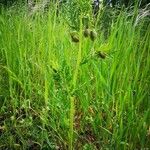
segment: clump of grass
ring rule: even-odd
[[[148,18],[142,18],[135,27],[135,24],[137,14],[130,16],[126,10],[121,10],[112,20],[106,39],[106,34],[103,30],[99,31],[100,22],[91,27],[98,31],[96,39],[93,41],[89,38],[85,38],[83,34],[84,25],[82,21],[82,17],[80,17],[80,23],[76,25],[79,32],[79,43],[73,43],[69,33],[71,29],[66,22],[66,14],[56,16],[56,11],[51,13],[43,14],[38,13],[32,17],[29,18],[25,11],[18,12],[15,7],[8,10],[1,9],[0,20],[0,97],[2,99],[0,107],[0,149],[26,149],[30,148],[45,149],[83,149],[135,149],[148,148],[149,144],[150,111],[149,106],[150,90],[150,69],[150,26],[148,23]],[[101,18],[101,14],[97,15]]]

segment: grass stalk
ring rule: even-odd
[[[70,97],[70,124],[69,139],[69,150],[73,150],[73,142],[74,136],[73,134],[74,130],[73,125],[74,127],[74,122],[75,106],[75,97],[74,93],[76,88],[77,79],[80,67],[80,65],[82,54],[82,14],[80,17],[80,32],[79,37],[80,41],[79,44],[79,48],[77,56],[77,60],[74,73],[73,75],[72,86],[72,90],[71,94],[72,93]]]

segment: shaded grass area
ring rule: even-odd
[[[150,26],[147,18],[142,18],[136,26],[135,21],[136,15],[131,16],[125,11],[120,11],[111,22],[109,26],[109,33],[106,39],[106,30],[100,30],[104,27],[104,20],[99,20],[94,28],[91,24],[90,28],[95,29],[98,33],[96,40],[92,41],[82,35],[82,25],[79,26],[80,30],[78,34],[80,43],[72,43],[70,35],[71,29],[63,15],[56,16],[55,12],[44,15],[38,13],[29,17],[24,11],[18,12],[14,8],[6,11],[2,10],[0,17],[0,108],[0,149],[67,149],[72,145],[74,149],[135,149],[148,148],[150,144],[149,138],[150,134],[150,75]],[[74,113],[73,118],[73,135],[70,134],[71,130],[70,113]],[[105,53],[107,58],[104,59],[95,54],[100,51]],[[71,99],[70,99],[73,95],[74,107],[70,110]],[[81,60],[78,59],[79,50],[81,50]],[[79,72],[75,75],[76,68]],[[77,67],[77,62],[79,62],[79,66]],[[76,75],[76,81],[73,80]],[[69,142],[71,138],[72,143]]]

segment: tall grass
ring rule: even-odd
[[[91,22],[90,28],[95,28],[98,33],[98,37],[94,42],[87,38],[83,37],[82,32],[84,26],[82,23],[82,16],[80,17],[79,28],[79,43],[72,43],[70,36],[71,29],[68,25],[68,20],[67,15],[63,13],[56,17],[56,11],[43,14],[39,13],[29,17],[25,10],[19,12],[14,8],[7,10],[1,9],[0,20],[0,97],[1,101],[0,120],[0,149],[64,149],[140,149],[149,148],[150,143],[149,139],[150,133],[150,85],[150,31],[149,18],[143,18],[135,25],[137,14],[130,15],[125,9],[121,11],[111,19],[109,26],[105,27],[105,16],[108,14],[98,14],[100,20],[93,26]],[[106,58],[103,59],[96,55],[98,51],[106,52]]]

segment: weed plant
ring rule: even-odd
[[[92,14],[90,9],[81,9],[86,6],[82,4],[78,15],[73,9],[69,14],[63,8],[57,17],[56,9],[50,9],[49,12],[42,13],[38,12],[29,16],[25,8],[15,8],[5,9],[1,8],[0,21],[0,149],[77,149],[81,150],[118,149],[144,149],[149,148],[150,142],[150,49],[150,26],[148,17],[143,17],[135,24],[136,19],[138,15],[138,9],[132,11],[132,15],[124,9],[118,11],[113,9],[114,14],[110,12],[111,16],[109,22],[109,26],[105,27],[108,23],[109,12],[102,9],[96,19],[92,19]],[[88,17],[89,29],[97,31],[97,38],[93,41],[88,37],[84,37],[83,32],[85,26],[83,20],[88,12]],[[70,32],[75,29],[79,38],[79,43],[73,43],[70,36]],[[73,20],[76,21],[73,27]]]

